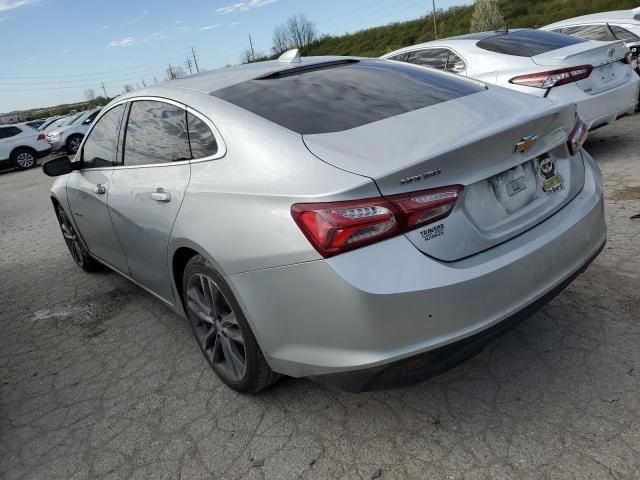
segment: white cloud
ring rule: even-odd
[[[112,40],[107,46],[107,48],[118,47],[125,47],[130,46],[136,43],[136,39],[133,37],[124,37],[124,38],[117,40]]]
[[[204,31],[212,29],[218,28],[222,25],[220,24],[216,24],[212,25],[209,25],[201,27],[196,30],[200,31]]]
[[[142,39],[143,43],[144,42],[159,40],[166,39],[167,35],[156,32],[153,32]]]
[[[40,0],[0,0],[0,12],[5,11],[11,10],[17,8],[27,5],[36,3]]]
[[[228,25],[230,26],[236,26],[240,24],[242,22],[237,21],[235,22],[233,22]]]
[[[216,12],[223,14],[227,14],[237,12],[247,11],[256,8],[261,7],[275,2],[278,0],[249,0],[247,1],[239,2],[223,7],[217,9]]]
[[[108,29],[109,27],[109,25],[103,25],[102,29],[103,28],[104,29]]]

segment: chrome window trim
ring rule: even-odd
[[[170,104],[178,107],[194,115],[204,122],[211,130],[218,146],[218,150],[216,154],[201,158],[171,162],[158,163],[142,165],[117,165],[110,167],[103,167],[84,169],[79,170],[80,172],[87,170],[96,171],[117,170],[143,168],[168,167],[175,165],[182,165],[220,159],[226,155],[227,149],[221,135],[218,130],[210,119],[200,112],[189,106],[174,100],[168,98],[156,96],[139,96],[135,97],[129,97],[115,103],[108,108],[104,108],[96,118],[85,136],[74,160],[83,150],[85,142],[103,115],[120,105],[137,101],[155,101]]]

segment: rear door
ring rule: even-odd
[[[170,234],[190,178],[190,163],[191,155],[188,138],[187,115],[185,107],[170,101],[145,99],[132,101],[126,126],[123,148],[123,165],[114,170],[109,196],[109,207],[115,230],[126,254],[131,277],[136,281],[165,300],[174,302],[169,275],[167,252]]]
[[[127,273],[127,264],[125,256],[113,228],[107,205],[113,170],[117,160],[119,138],[125,106],[121,104],[111,109],[102,116],[87,138],[79,155],[81,169],[70,174],[67,184],[67,196],[73,220],[89,250],[93,255],[122,272]]]
[[[15,141],[17,136],[23,132],[17,127],[13,126],[6,126],[4,127],[0,127],[0,162],[9,160],[11,152],[15,146],[17,146]],[[2,165],[1,168],[5,168]]]

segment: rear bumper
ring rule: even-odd
[[[564,102],[575,102],[577,106],[577,111],[580,116],[587,124],[590,130],[615,122],[618,118],[635,113],[640,94],[640,77],[633,75],[624,84],[607,91],[594,95],[585,94],[575,83],[551,90],[548,99]]]
[[[421,382],[440,374],[460,364],[478,354],[489,344],[534,314],[548,303],[566,288],[578,276],[583,273],[604,248],[604,243],[598,251],[575,273],[547,293],[512,316],[484,330],[469,337],[418,355],[380,366],[359,370],[324,375],[310,376],[311,379],[326,386],[353,393],[402,387]]]
[[[606,240],[601,177],[594,161],[583,151],[585,159],[585,185],[581,192],[561,210],[537,226],[499,246],[460,261],[441,262],[422,254],[403,235],[328,259],[227,276],[227,280],[234,292],[270,365],[275,371],[296,377],[313,376],[359,371],[376,376],[388,365],[459,342],[495,326],[533,305],[542,303],[588,265]],[[427,374],[442,370],[438,367]]]

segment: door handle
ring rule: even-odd
[[[106,193],[106,188],[100,184],[97,184],[93,189],[93,191],[95,194],[102,195]]]
[[[151,193],[151,199],[157,202],[159,202],[166,203],[171,201],[171,195],[169,192],[165,192],[163,188],[157,188],[156,191]]]

